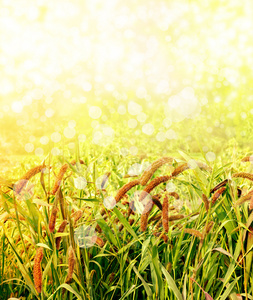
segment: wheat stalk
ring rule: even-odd
[[[211,230],[214,224],[213,220],[212,222],[211,220],[204,228],[203,233],[203,237],[205,237]]]
[[[165,232],[168,233],[169,224],[168,217],[168,207],[169,205],[168,196],[166,193],[165,195],[162,206],[162,221],[163,227]]]
[[[205,238],[204,237],[203,234],[199,231],[194,229],[186,228],[184,229],[184,233],[188,233],[197,237],[201,239]]]
[[[204,203],[206,211],[208,212],[209,208],[209,202],[207,196],[204,194],[202,194],[202,199]]]
[[[64,220],[59,227],[58,231],[56,232],[59,233],[63,233],[68,223],[68,221],[66,220]],[[56,249],[59,250],[60,248],[61,236],[60,236],[56,238]]]
[[[163,157],[155,161],[147,168],[146,169],[143,173],[140,179],[140,184],[143,186],[147,184],[147,183],[150,179],[156,170],[166,163],[170,163],[170,165],[173,161],[173,158],[169,157]]]
[[[67,277],[65,281],[65,283],[71,283],[73,275],[75,263],[75,255],[74,250],[71,245],[68,250],[68,272]]]
[[[226,187],[221,187],[220,189],[216,191],[212,197],[212,205],[214,205],[217,200],[223,193],[226,189]]]
[[[155,194],[157,195],[152,196],[153,203],[162,211],[162,205],[159,199],[161,198],[161,195],[159,194]]]
[[[252,156],[247,156],[242,159],[241,162],[251,162],[253,160],[253,156],[251,155]]]
[[[42,171],[42,170],[46,168],[47,167],[43,164],[35,167],[29,170],[18,180],[14,186],[14,189],[15,193],[19,194],[26,184],[29,179],[30,179],[38,173]]]
[[[73,223],[76,224],[76,223],[82,216],[83,215],[83,211],[81,209],[79,210],[78,210],[71,215],[71,218],[73,218]]]
[[[175,192],[168,192],[168,195],[173,197],[177,200],[180,198],[178,194]]]
[[[224,186],[228,183],[228,179],[225,179],[225,180],[221,182],[213,188],[210,192],[211,193],[215,192],[215,191]]]
[[[139,179],[137,179],[132,181],[131,181],[128,183],[122,186],[118,191],[118,192],[115,197],[116,203],[118,203],[129,190],[133,187],[139,184]]]
[[[185,218],[185,216],[181,214],[176,214],[178,215],[173,215],[168,217],[168,221],[174,221],[179,220]]]
[[[56,206],[54,206],[51,213],[49,221],[49,229],[51,233],[54,231],[57,217],[58,209]]]
[[[105,243],[100,237],[96,236],[92,236],[91,238],[91,242],[94,243],[95,243],[102,248],[105,244]]]
[[[154,178],[144,189],[140,194],[139,197],[139,201],[143,201],[147,195],[148,194],[156,187],[160,184],[166,182],[172,178],[172,175],[164,175],[166,176],[162,176]]]
[[[143,232],[146,230],[148,221],[148,217],[152,209],[154,204],[153,203],[152,199],[150,199],[145,206],[141,216],[140,230]]]
[[[53,195],[55,195],[59,188],[61,184],[63,177],[66,172],[68,168],[68,164],[66,163],[62,165],[59,171],[59,172],[56,177],[55,182],[52,189],[50,193]]]
[[[253,174],[244,172],[238,172],[240,173],[236,173],[231,176],[234,178],[245,178],[250,180],[253,181]]]
[[[247,194],[241,197],[236,201],[235,205],[240,205],[247,201],[251,200],[251,198],[253,194],[253,190],[250,190]]]
[[[41,262],[43,258],[43,247],[41,247],[37,249],[34,261],[33,276],[34,280],[35,288],[38,293],[41,293],[42,289],[42,277]]]
[[[76,164],[76,160],[75,159],[70,162],[71,165],[75,165]],[[81,164],[85,164],[83,160],[80,159],[79,162]]]
[[[181,165],[176,168],[175,169],[172,173],[171,175],[174,177],[175,177],[180,174],[184,171],[190,168],[188,164],[189,163],[185,163]]]
[[[175,177],[177,176],[186,170],[191,168],[189,164],[187,163],[183,163],[183,164],[179,166],[172,172],[172,176]],[[202,169],[210,171],[213,170],[210,167],[205,164],[201,162],[195,161],[195,162],[200,169]]]

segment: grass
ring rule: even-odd
[[[36,174],[30,181],[35,185],[32,193],[25,190],[22,197],[16,197],[11,185],[1,181],[1,207],[0,294],[3,300],[12,297],[24,299],[210,299],[240,299],[239,295],[245,299],[252,299],[253,292],[252,267],[253,244],[251,223],[253,216],[248,207],[249,201],[237,206],[238,196],[237,188],[242,189],[243,196],[251,185],[251,181],[244,178],[235,178],[231,175],[240,171],[252,172],[251,162],[241,163],[242,155],[224,163],[210,163],[198,155],[197,160],[207,163],[212,169],[204,170],[197,167],[186,170],[170,181],[175,187],[180,199],[169,196],[169,218],[178,215],[183,215],[175,221],[169,221],[167,234],[159,224],[160,210],[155,204],[149,214],[147,230],[143,232],[140,229],[141,210],[134,192],[143,190],[146,186],[136,185],[111,210],[104,207],[104,201],[107,196],[115,196],[120,187],[136,178],[123,178],[131,164],[136,163],[153,162],[157,157],[133,157],[124,158],[119,154],[108,159],[108,152],[95,156],[86,149],[86,156],[81,155],[77,150],[76,157],[62,157],[58,161],[50,155],[45,160],[46,165],[53,166],[45,173]],[[159,176],[170,174],[178,166],[197,157],[192,153],[179,152],[172,164],[165,164],[155,171],[151,180]],[[33,275],[35,255],[38,248],[43,248],[42,269],[42,292],[38,293],[35,286]],[[54,179],[64,161],[70,164],[56,195],[48,194],[54,184]],[[227,178],[226,189],[213,204],[210,190]],[[107,187],[99,190],[95,184],[97,178],[110,171]],[[67,278],[70,272],[69,259],[69,251],[74,248],[75,262],[71,281]],[[150,194],[160,194],[161,203],[163,202],[166,183],[161,183]],[[51,212],[55,205],[59,208],[54,228],[49,226]],[[129,215],[129,203],[133,200],[136,205],[135,213]],[[83,175],[87,182],[86,186],[78,185],[76,179]],[[57,232],[64,219],[69,223],[63,232]],[[209,210],[201,199],[204,193],[209,198]],[[79,161],[79,156],[85,163],[73,165],[69,163],[73,158]],[[74,223],[74,213],[81,210],[81,217]],[[61,237],[59,251],[56,247],[56,240]],[[15,174],[19,179],[24,175],[24,171]],[[36,166],[36,162],[32,165],[30,159],[28,165]]]

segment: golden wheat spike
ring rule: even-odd
[[[181,214],[176,214],[178,215],[172,215],[168,217],[168,221],[174,221],[179,220],[185,218],[185,216]]]
[[[102,248],[105,244],[105,243],[100,237],[96,236],[92,236],[91,238],[91,242],[94,243],[95,243]]]
[[[177,176],[183,172],[188,169],[190,169],[190,167],[188,163],[183,163],[183,164],[179,166],[172,172],[172,176],[174,177]],[[203,169],[209,171],[213,170],[207,165],[201,162],[195,161],[195,162],[200,169]]]
[[[139,196],[139,200],[140,202],[144,200],[147,195],[148,194],[156,187],[160,184],[166,182],[172,178],[172,175],[164,175],[166,176],[162,176],[154,178],[144,189],[140,194]]]
[[[68,272],[67,277],[65,281],[65,283],[71,283],[73,275],[75,263],[75,255],[74,250],[71,245],[68,250]]]
[[[30,179],[38,173],[42,171],[42,170],[46,168],[47,167],[43,164],[35,167],[27,171],[17,182],[14,186],[14,191],[18,194],[20,193],[23,188],[26,184],[29,179]]]
[[[231,176],[234,178],[245,178],[250,180],[253,181],[253,174],[244,172],[238,172],[240,173],[236,173]]]
[[[56,177],[54,185],[51,191],[51,194],[54,195],[55,195],[59,188],[61,184],[63,177],[66,172],[68,168],[68,164],[66,163],[62,165],[58,174]]]
[[[75,165],[76,164],[76,160],[75,159],[70,162],[71,165]],[[79,162],[81,164],[85,164],[83,160],[80,159]]]
[[[41,293],[42,289],[42,277],[41,262],[43,258],[43,247],[41,247],[37,249],[34,261],[33,276],[34,280],[35,288],[38,293]]]
[[[163,157],[155,161],[147,168],[146,169],[143,173],[140,179],[140,184],[143,186],[147,184],[147,183],[150,179],[156,170],[162,166],[163,165],[167,163],[171,164],[173,162],[173,158],[169,157]]]
[[[72,217],[73,219],[74,224],[81,218],[83,214],[83,210],[79,209],[81,210],[78,210],[71,215],[71,219]]]
[[[118,203],[129,190],[133,187],[139,184],[139,179],[137,179],[132,181],[131,181],[128,183],[122,186],[118,191],[118,192],[115,197],[116,203]]]
[[[204,203],[206,211],[208,212],[209,208],[209,202],[207,196],[204,194],[202,194],[202,199]]]
[[[203,233],[203,237],[205,237],[211,230],[214,224],[213,220],[212,222],[211,220],[204,228]]]
[[[203,234],[199,231],[194,229],[186,228],[184,229],[184,233],[188,233],[197,237],[201,239],[205,238],[204,237]]]
[[[185,163],[181,165],[176,168],[175,169],[172,173],[171,175],[174,177],[175,177],[180,174],[184,171],[190,168],[188,164],[189,163]]]
[[[141,216],[140,231],[144,232],[147,228],[148,221],[148,217],[152,209],[154,204],[152,200],[153,199],[150,199],[145,206]]]
[[[59,233],[63,233],[68,223],[68,221],[66,220],[64,220],[59,227],[58,231],[56,232]],[[59,250],[60,248],[61,236],[60,236],[56,238],[56,249]]]
[[[57,217],[58,209],[56,206],[54,206],[51,213],[49,221],[49,228],[50,232],[53,232],[54,231]]]
[[[249,156],[247,156],[242,159],[241,158],[241,162],[249,162],[253,161],[253,155]]]
[[[212,205],[215,204],[215,203],[217,200],[223,193],[226,189],[226,187],[222,187],[214,193],[212,197]]]
[[[163,201],[162,208],[162,221],[163,227],[165,232],[168,233],[169,224],[168,217],[168,205],[169,207],[168,195],[166,194]]]
[[[157,195],[152,196],[153,203],[162,211],[162,205],[159,199],[161,198],[161,195],[159,194],[155,194]]]
[[[225,180],[221,182],[213,188],[210,192],[211,193],[212,193],[220,188],[224,186],[228,183],[228,179],[225,179]]]
[[[253,189],[251,190],[245,195],[239,198],[235,203],[235,205],[240,205],[247,201],[251,200],[251,198],[253,194]]]
[[[168,192],[168,195],[173,197],[177,200],[180,198],[178,194],[175,192]]]

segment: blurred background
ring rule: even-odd
[[[100,0],[56,0],[52,1],[40,0],[2,0],[0,11],[0,151],[2,159],[14,155],[35,155],[42,158],[50,152],[54,155],[59,155],[64,147],[75,149],[77,141],[84,147],[94,147],[98,152],[110,147],[124,155],[137,155],[153,153],[159,156],[178,150],[218,154],[229,147],[237,147],[248,152],[252,146],[253,92],[252,80],[253,76],[253,4],[252,0],[234,1],[184,1],[143,0],[138,1]]]

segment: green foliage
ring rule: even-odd
[[[140,214],[136,211],[134,215],[128,213],[128,204],[121,201],[112,209],[106,208],[103,202],[108,195],[114,195],[120,187],[131,179],[124,179],[122,175],[127,173],[130,165],[137,162],[141,164],[146,160],[152,162],[154,158],[147,159],[132,157],[125,159],[116,154],[111,160],[105,159],[107,153],[102,156],[95,157],[86,151],[87,157],[79,157],[85,161],[84,165],[71,166],[66,173],[59,193],[54,196],[47,193],[53,185],[53,176],[52,169],[39,180],[39,176],[30,179],[35,183],[35,191],[30,199],[23,200],[16,197],[9,185],[1,185],[1,209],[0,292],[2,300],[12,296],[30,299],[186,299],[236,299],[236,294],[245,295],[246,299],[252,299],[252,236],[252,214],[249,210],[247,202],[239,206],[234,205],[237,199],[237,187],[249,188],[250,184],[241,178],[234,178],[228,181],[225,192],[218,199],[207,212],[201,198],[203,192],[211,199],[210,190],[233,173],[245,169],[239,161],[234,161],[230,164],[214,164],[211,172],[197,168],[186,170],[172,181],[181,199],[176,200],[171,197],[169,206],[175,210],[169,211],[169,215],[183,214],[184,218],[169,222],[169,232],[166,234],[161,227],[159,235],[155,235],[160,210],[155,205],[150,213],[147,232],[140,232]],[[34,258],[37,247],[43,247],[44,254],[42,262],[42,293],[38,294],[34,286],[33,273]],[[70,245],[75,249],[75,265],[72,282],[66,283],[68,268],[68,250]],[[53,204],[58,205],[59,209],[54,232],[50,232],[48,225]],[[109,171],[111,172],[107,187],[103,190],[95,186],[96,178]],[[177,156],[177,164],[196,158],[191,153],[180,152]],[[85,175],[88,184],[81,189],[76,187],[75,178]],[[164,165],[154,174],[152,178],[170,172],[172,167]],[[63,233],[56,233],[64,218],[69,222]],[[76,231],[83,228],[85,244],[82,239],[78,239]],[[128,192],[130,202],[134,191],[144,189],[140,185]],[[82,210],[82,216],[74,222],[74,212]],[[56,249],[55,237],[61,237],[60,249]],[[156,187],[152,194],[163,192],[163,185]],[[213,222],[213,227],[205,234],[206,227]],[[95,244],[90,238],[94,235],[99,238]],[[167,237],[166,243],[162,238],[165,233]],[[192,233],[186,229],[195,230],[196,234]],[[128,222],[133,218],[133,224]]]

